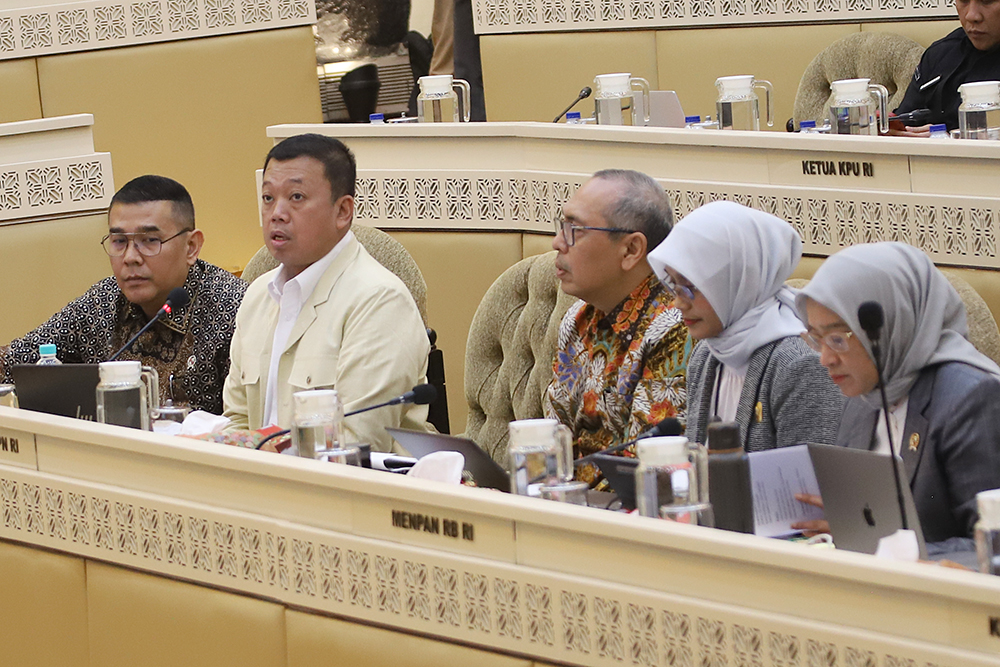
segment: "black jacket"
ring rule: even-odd
[[[903,100],[896,112],[903,113],[924,108],[931,109],[930,123],[945,123],[949,130],[958,128],[958,117],[957,112],[961,99],[958,88],[963,83],[981,81],[1000,80],[1000,48],[985,52],[977,50],[969,40],[961,27],[935,42],[925,51],[909,85]]]

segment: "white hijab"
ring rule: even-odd
[[[759,348],[771,342],[800,334],[804,328],[794,309],[795,291],[783,286],[801,258],[801,239],[790,224],[772,215],[728,201],[718,201],[698,208],[678,223],[663,242],[648,255],[648,261],[660,280],[664,280],[667,267],[682,275],[705,296],[725,328],[718,336],[704,340],[712,354],[724,364],[737,371],[745,370],[753,353]]]
[[[873,301],[882,305],[884,316],[882,335],[883,374],[888,402],[893,404],[907,397],[922,368],[948,361],[962,362],[999,376],[1000,368],[990,359],[977,351],[967,339],[968,332],[964,305],[956,291],[923,251],[903,243],[883,242],[856,245],[837,252],[826,260],[797,298],[796,305],[801,318],[806,321],[805,301],[808,297],[836,313],[851,329],[872,356],[870,344],[858,321],[858,307],[865,302]],[[871,407],[881,408],[880,394],[876,389],[863,397]]]

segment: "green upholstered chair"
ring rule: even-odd
[[[466,352],[465,377],[465,394],[469,409],[465,436],[473,440],[499,463],[506,465],[508,433],[508,423],[514,419],[542,418],[542,398],[551,379],[559,325],[564,314],[575,299],[562,292],[555,274],[555,251],[524,259],[510,267],[492,284],[479,305],[470,328]]]
[[[890,94],[888,109],[892,112],[900,103],[925,48],[914,41],[893,33],[862,32],[849,35],[835,42],[818,54],[805,69],[795,97],[793,116],[796,121],[815,120],[819,123],[828,116],[828,108],[832,100],[830,82],[843,79],[868,78],[874,83],[884,85]]]

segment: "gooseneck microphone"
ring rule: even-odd
[[[667,418],[649,429],[643,432],[634,439],[580,458],[574,462],[574,466],[578,466],[591,461],[595,456],[603,454],[613,454],[628,448],[643,439],[654,437],[683,435],[683,429],[679,420],[675,418]]]
[[[890,411],[883,379],[880,338],[881,330],[884,324],[884,312],[882,307],[878,302],[868,301],[861,304],[858,310],[858,319],[861,327],[869,339],[873,353],[888,439],[901,520],[902,529],[907,530],[908,525],[901,483],[901,475],[899,469],[901,458],[897,460],[890,419]]]
[[[121,354],[130,349],[137,339],[144,333],[157,321],[164,315],[169,314],[175,309],[183,308],[189,303],[190,297],[186,290],[182,287],[177,287],[170,291],[163,306],[159,310],[130,340],[109,359],[109,361],[115,361]]]
[[[592,87],[584,87],[580,92],[575,100],[552,121],[554,123],[558,123],[566,113],[570,111],[578,102],[588,97],[592,94]]]
[[[422,384],[415,387],[402,395],[382,403],[349,412],[344,415],[345,418],[376,409],[395,405],[406,404],[426,405],[434,401],[437,396],[437,390],[433,385],[427,384]],[[290,429],[286,429],[274,433],[265,438],[257,445],[256,449],[260,449],[262,445],[271,440],[290,433]]]
[[[422,384],[415,387],[402,395],[383,403],[355,410],[345,414],[345,418],[379,408],[403,404],[427,405],[434,401],[438,395],[436,389],[433,385],[427,384]]]

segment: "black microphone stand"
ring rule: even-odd
[[[901,526],[904,531],[909,529],[902,489],[901,475],[899,469],[901,462],[902,451],[897,462],[896,449],[893,439],[890,411],[885,388],[881,356],[880,333],[884,320],[884,313],[881,305],[876,302],[865,302],[859,307],[858,318],[871,344],[877,374],[878,386],[880,394],[888,440],[901,521]]]
[[[642,433],[634,439],[588,455],[580,458],[573,462],[575,467],[589,462],[598,455],[607,454],[612,454],[622,451],[644,439],[652,437],[675,435],[682,435],[683,431],[678,420],[672,418],[668,418]]]
[[[897,461],[896,450],[893,438],[888,402],[882,375],[882,370],[880,344],[877,338],[873,340],[869,337],[872,345],[872,349],[876,367],[881,400],[883,406],[884,420],[886,426],[897,496],[897,500],[899,505],[902,529],[909,530],[901,483],[900,469],[902,452],[898,453],[901,458]]]
[[[577,98],[552,121],[554,123],[558,123],[561,118],[567,113],[580,101],[588,97],[592,94],[592,89],[589,87],[585,87],[580,92]]]

